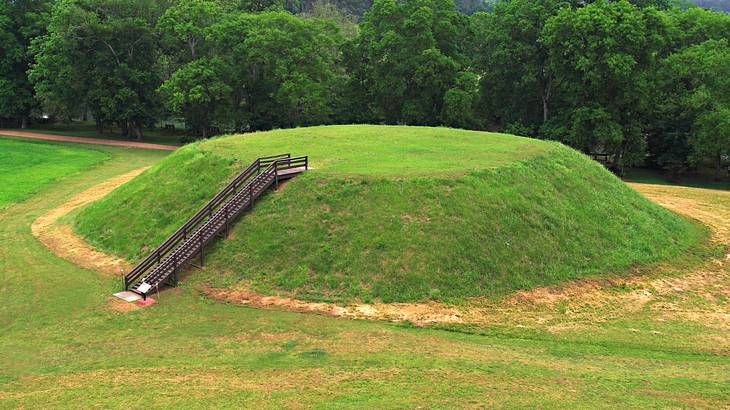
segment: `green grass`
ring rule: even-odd
[[[77,145],[62,145],[0,137],[0,209],[10,203],[22,200],[30,196],[44,186],[54,181],[60,176],[65,176],[76,173],[109,158],[109,154],[96,150],[83,148]]]
[[[209,255],[208,269],[193,276],[193,281],[220,287],[240,284],[266,294],[283,293],[310,300],[359,301],[421,301],[429,299],[456,301],[475,296],[499,296],[511,291],[604,273],[612,273],[675,256],[699,242],[706,232],[700,227],[646,200],[596,163],[581,154],[557,144],[503,135],[422,127],[340,126],[287,130],[221,138],[186,147],[161,162],[153,170],[81,212],[76,219],[76,229],[98,247],[134,259],[143,256],[203,204],[236,171],[257,155],[285,152],[310,155],[315,169],[291,181],[283,191],[267,195],[234,229],[232,239],[220,242]]]
[[[706,234],[703,229],[651,203],[600,168],[573,151],[558,147],[545,155],[502,168],[474,173],[459,179],[374,180],[330,180],[324,183],[316,173],[301,177],[281,193],[271,194],[234,228],[231,240],[220,242],[209,258],[209,267],[204,275],[194,275],[194,280],[207,281],[216,286],[230,286],[241,281],[264,293],[285,291],[306,299],[407,301],[433,299],[459,299],[475,296],[499,296],[508,292],[603,273],[610,273],[675,256],[698,242]]]
[[[342,126],[324,126],[271,131],[218,138],[202,143],[200,149],[213,152],[223,157],[237,159],[247,164],[259,156],[289,152],[294,156],[308,155],[319,176],[359,176],[396,178],[419,176],[450,177],[464,174],[471,171],[497,167],[544,152],[550,145],[544,142],[501,134],[443,128],[396,126],[346,125]]]
[[[517,316],[504,328],[486,326],[474,334],[255,309],[209,302],[184,288],[164,293],[157,304],[135,312],[117,313],[108,308],[109,293],[119,289],[121,279],[86,271],[49,253],[30,233],[29,226],[38,217],[75,194],[109,178],[158,161],[165,153],[104,147],[111,159],[72,177],[57,179],[21,204],[0,209],[0,274],[3,302],[0,306],[0,408],[200,408],[263,408],[411,408],[518,407],[723,408],[728,402],[730,360],[721,330],[680,319],[666,320],[647,310],[637,312],[590,308],[593,318],[572,331],[556,331],[521,326]],[[558,319],[572,321],[574,313],[565,313]],[[714,307],[719,308],[723,302],[716,299]]]

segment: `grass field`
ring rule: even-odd
[[[444,300],[454,302],[477,296],[501,296],[508,292],[598,274],[621,272],[635,265],[655,262],[679,254],[700,241],[706,231],[639,196],[601,166],[574,151],[556,144],[505,135],[426,127],[340,126],[296,129],[221,138],[183,148],[148,173],[83,211],[76,220],[76,229],[96,246],[132,260],[142,257],[214,194],[234,173],[257,156],[282,152],[311,155],[314,170],[291,181],[281,192],[268,195],[235,228],[231,240],[220,242],[209,255],[208,268],[191,279],[205,286],[247,288],[267,295],[278,294],[303,299],[348,302]]]
[[[16,202],[26,198],[59,177],[73,174],[109,158],[107,153],[91,149],[84,149],[67,145],[50,144],[42,142],[29,142],[0,136],[0,209],[12,202]]]
[[[113,309],[108,295],[119,288],[119,278],[86,271],[50,254],[28,231],[33,220],[75,194],[109,178],[158,161],[164,153],[102,148],[112,158],[68,179],[58,172],[56,183],[39,188],[37,193],[21,204],[0,209],[0,276],[4,302],[0,306],[0,408],[167,408],[171,407],[346,408],[563,407],[628,408],[722,408],[730,404],[730,356],[727,321],[730,274],[727,261],[688,262],[663,268],[648,276],[655,285],[640,281],[597,288],[606,294],[594,300],[582,297],[556,303],[506,302],[489,311],[495,321],[470,330],[473,334],[396,324],[335,319],[323,316],[261,310],[211,302],[184,288],[164,293],[157,304],[141,310],[121,312]],[[729,196],[707,191],[664,189],[655,193],[677,203],[691,204],[721,231],[730,219]]]

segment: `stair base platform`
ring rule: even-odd
[[[120,292],[117,292],[112,295],[127,302],[135,302],[141,299],[142,299],[140,295],[136,293],[129,291],[124,291]]]

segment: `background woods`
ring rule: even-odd
[[[99,133],[113,126],[125,135],[141,139],[156,123],[177,120],[196,136],[331,123],[373,123],[431,125],[497,130],[563,142],[589,153],[607,154],[616,169],[641,163],[657,166],[677,175],[707,161],[720,175],[730,150],[730,15],[667,0],[606,1],[506,0],[496,2],[436,0],[315,1],[275,0],[13,0],[0,3],[0,117],[5,125],[27,126],[33,117],[62,121],[88,116],[95,121]],[[702,6],[719,10],[727,9],[727,1],[701,2]]]

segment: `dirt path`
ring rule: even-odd
[[[174,150],[178,148],[177,146],[164,145],[159,144],[118,140],[89,138],[57,135],[7,130],[0,130],[0,135],[37,139],[52,141],[105,145],[133,148],[168,150]]]
[[[142,173],[147,167],[143,167],[115,177],[75,195],[67,201],[36,219],[31,226],[32,234],[55,254],[86,269],[112,274],[119,275],[128,271],[132,268],[125,260],[99,251],[75,234],[70,226],[56,223],[59,219],[73,210],[102,198],[115,189]]]

